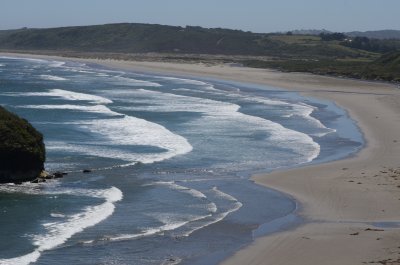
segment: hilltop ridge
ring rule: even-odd
[[[370,38],[350,33],[332,33],[328,31],[314,31],[304,32],[298,31],[283,33],[255,33],[246,31],[218,28],[205,28],[194,26],[183,27],[152,24],[126,23],[39,29],[22,28],[24,29],[0,31],[0,51],[25,52],[78,57],[89,57],[134,60],[139,57],[143,60],[158,58],[162,60],[168,60],[184,62],[227,63],[236,63],[246,66],[278,69],[282,71],[296,71],[327,75],[344,76],[349,77],[400,82],[400,73],[396,70],[397,66],[379,63],[380,58],[386,58],[388,54],[400,51],[400,39],[386,39]],[[384,31],[374,32],[367,32],[372,36],[379,34],[396,34],[400,31]],[[395,59],[393,64],[399,64]]]

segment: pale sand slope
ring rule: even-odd
[[[397,260],[400,256],[400,228],[384,228],[384,231],[367,231],[368,228],[377,229],[367,222],[391,221],[400,223],[400,90],[391,85],[294,73],[284,73],[266,70],[224,66],[207,66],[203,65],[149,62],[132,62],[85,60],[99,63],[111,67],[174,74],[215,77],[223,79],[270,85],[300,92],[304,95],[334,101],[349,112],[350,116],[357,121],[364,134],[367,141],[366,147],[354,157],[329,163],[252,177],[256,182],[292,195],[301,203],[300,213],[308,222],[297,228],[257,239],[252,245],[241,250],[222,264],[228,265],[263,264],[284,265],[300,265],[327,264],[354,265],[390,259]],[[386,264],[400,264],[389,260]]]

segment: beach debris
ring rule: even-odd
[[[382,229],[366,228],[368,229],[363,230],[366,231],[378,231],[376,232],[381,231],[386,231]]]
[[[69,173],[63,172],[58,171],[53,174],[54,176],[54,178],[61,178]]]
[[[360,234],[359,233],[359,232],[356,232],[349,235],[355,236]]]
[[[378,261],[373,261],[368,263],[373,264],[391,265],[396,265],[400,264],[400,258],[396,260],[392,259],[389,258],[389,259]]]
[[[55,173],[50,173],[44,170],[43,170],[37,178],[31,181],[31,183],[39,183],[46,182],[46,180],[57,179],[57,178],[61,178],[69,173],[59,171],[53,172]]]

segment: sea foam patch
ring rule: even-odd
[[[69,215],[65,215],[57,214],[56,218],[60,220],[44,223],[43,223],[46,233],[42,234],[32,235],[33,245],[37,247],[33,252],[22,256],[8,259],[0,259],[0,265],[27,265],[37,261],[43,251],[51,250],[65,243],[70,238],[77,233],[81,232],[87,228],[95,225],[111,216],[114,211],[116,202],[120,201],[124,197],[121,191],[115,187],[111,187],[111,188],[103,190],[70,189],[58,188],[48,191],[43,191],[35,190],[40,194],[64,194],[76,196],[86,196],[100,198],[104,200],[104,203],[94,206],[85,207],[80,213]],[[23,190],[18,189],[18,193]]]
[[[141,110],[157,112],[199,112],[206,115],[207,123],[216,133],[231,132],[240,128],[244,133],[252,134],[262,130],[269,135],[269,143],[280,148],[286,148],[291,150],[304,158],[298,160],[298,164],[312,161],[317,157],[320,151],[320,146],[307,134],[287,128],[278,123],[255,116],[245,114],[240,112],[240,106],[236,104],[214,100],[187,96],[178,95],[141,89],[125,91],[124,90],[112,91],[116,94],[120,93],[120,99],[124,98],[126,102],[141,103],[141,107],[122,107],[119,109],[128,110]],[[142,106],[144,102],[146,106]],[[273,104],[280,104],[278,102]]]
[[[118,150],[119,154],[111,152],[103,152],[102,155],[107,155],[109,158],[111,153],[113,157],[123,156],[123,160],[134,162],[151,163],[171,158],[178,155],[182,155],[191,151],[192,147],[186,138],[173,133],[166,128],[158,124],[142,119],[130,116],[126,116],[122,118],[106,119],[99,119],[86,122],[78,126],[89,131],[103,136],[105,141],[115,146],[154,146],[166,150],[165,152],[147,153],[136,153],[132,151],[128,152],[122,150]]]
[[[65,81],[69,79],[67,79],[62,77],[51,75],[40,75],[40,78],[44,80],[57,81]]]
[[[71,91],[60,89],[52,89],[46,92],[39,92],[17,93],[9,93],[9,95],[22,96],[34,96],[53,97],[57,97],[61,98],[65,100],[76,101],[87,101],[91,103],[100,104],[109,104],[113,102],[109,99],[99,96],[90,94]]]
[[[119,115],[119,113],[114,112],[110,110],[110,109],[103,105],[86,106],[80,105],[76,105],[65,104],[61,105],[28,105],[18,106],[18,108],[38,109],[49,110],[71,110],[76,111],[87,112],[103,114],[114,116]]]
[[[68,104],[54,105],[32,105],[18,106],[21,108],[44,109],[52,110],[56,109],[61,110],[70,110],[103,114],[115,117],[106,119],[99,118],[91,120],[79,121],[74,122],[75,126],[101,137],[106,144],[101,146],[93,144],[89,145],[76,143],[64,143],[60,145],[48,142],[47,148],[50,150],[60,150],[95,156],[118,159],[128,162],[126,165],[132,165],[138,162],[147,163],[151,163],[167,159],[190,152],[192,147],[184,137],[173,133],[163,126],[143,119],[125,115],[111,110],[105,105],[114,102],[107,98],[91,94],[81,93],[58,89],[54,89],[47,92],[39,92],[25,93],[25,96],[38,96],[59,97],[66,100],[79,101],[85,101],[103,105],[72,105]],[[145,153],[139,153],[132,150],[126,150],[125,146],[153,146],[165,151],[161,152]]]
[[[151,87],[161,87],[162,85],[158,83],[154,82],[136,79],[130,77],[120,76],[114,76],[112,82],[115,84],[129,86]]]

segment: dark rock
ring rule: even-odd
[[[33,180],[32,179],[31,183],[41,183],[46,182],[46,179],[42,178],[37,178]]]
[[[44,168],[45,156],[45,147],[43,141],[43,136],[27,121],[8,111],[2,107],[0,107],[0,183],[4,183],[11,182],[15,183],[34,180],[40,176],[40,174]]]
[[[81,172],[86,173],[90,173],[93,171],[89,169],[85,169]]]
[[[62,172],[56,171],[58,172],[56,172],[52,175],[54,175],[54,178],[61,178],[65,175],[67,174]]]

